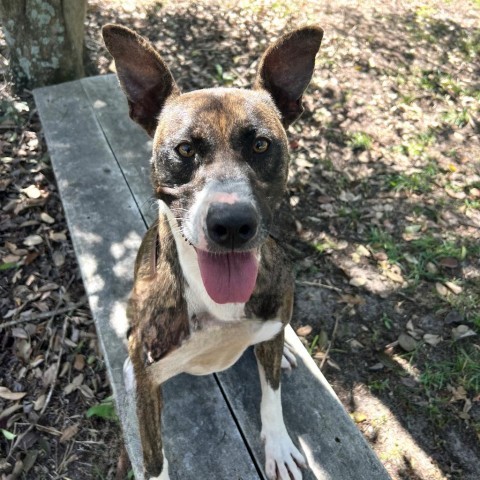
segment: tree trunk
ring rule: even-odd
[[[84,76],[83,59],[84,29],[84,22],[87,0],[0,0],[0,17],[8,47],[10,51],[10,71],[17,89],[27,88],[31,89],[36,87],[75,79]]]

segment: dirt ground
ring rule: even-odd
[[[113,21],[132,27],[155,43],[183,90],[219,85],[247,87],[251,83],[259,54],[280,33],[302,23],[318,23],[326,31],[314,78],[305,97],[306,114],[289,131],[292,162],[288,193],[296,232],[290,244],[297,271],[297,293],[293,324],[352,417],[394,479],[478,479],[480,470],[480,43],[480,2],[476,1],[273,1],[175,2],[90,0],[86,23],[87,74],[108,73],[113,66],[100,38],[101,25]],[[8,82],[5,41],[0,37],[0,237],[0,479],[113,479],[120,430],[108,404],[109,387],[35,106],[29,91],[13,95]],[[103,407],[89,410],[103,401]]]

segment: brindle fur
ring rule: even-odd
[[[222,356],[223,344],[215,344],[216,336],[208,334],[210,312],[189,312],[188,288],[175,242],[183,235],[186,241],[196,242],[185,224],[185,212],[189,212],[197,195],[209,180],[244,180],[250,185],[255,204],[260,212],[261,222],[255,246],[260,252],[260,265],[254,292],[244,307],[244,318],[214,325],[225,330],[218,338],[230,341],[230,348],[245,348],[248,344],[228,337],[230,331],[247,333],[259,323],[272,329],[267,340],[256,345],[255,352],[258,362],[263,366],[267,383],[276,391],[279,387],[284,335],[283,328],[291,319],[294,286],[291,266],[280,243],[270,235],[276,213],[285,192],[289,158],[285,128],[300,115],[302,94],[310,80],[323,33],[318,27],[305,27],[281,37],[261,58],[253,90],[229,89],[210,89],[181,94],[162,58],[147,41],[125,27],[108,25],[102,30],[106,45],[115,58],[119,80],[128,100],[130,116],[153,137],[152,180],[156,197],[166,205],[174,220],[161,213],[158,221],[146,233],[137,256],[134,284],[127,312],[130,324],[128,346],[136,383],[136,402],[144,459],[144,473],[147,478],[160,475],[163,468],[161,429],[161,412],[162,400],[158,368],[186,352],[195,360],[196,350],[195,338],[211,342],[211,348],[199,353],[198,361],[206,371],[217,356],[225,359],[224,369],[241,351]],[[177,146],[186,139],[192,143],[197,153],[194,160],[179,159],[175,151]],[[258,135],[269,137],[271,147],[264,155],[253,155],[252,143]],[[208,249],[216,252],[216,245],[208,244]]]

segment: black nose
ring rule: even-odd
[[[256,235],[258,228],[258,218],[257,213],[251,204],[246,202],[238,202],[233,204],[223,203],[212,203],[209,207],[206,220],[207,233],[210,240],[223,247],[232,248],[238,248],[243,246]]]

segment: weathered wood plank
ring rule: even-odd
[[[131,287],[134,257],[146,228],[135,201],[95,115],[95,107],[90,104],[81,83],[77,82],[39,89],[34,92],[74,246],[102,347],[120,417],[123,423],[126,442],[137,480],[141,480],[140,451],[134,407],[125,394],[121,369],[127,353],[122,342],[125,329],[125,300]],[[173,480],[197,480],[201,478],[233,478],[253,480],[259,478],[251,459],[214,378],[178,376],[164,387],[166,409],[164,417],[165,433],[165,449],[170,462]]]
[[[386,480],[390,478],[386,471],[346,412],[332,389],[290,326],[286,328],[286,337],[297,353],[298,368],[293,371],[291,375],[282,375],[282,403],[286,426],[294,441],[302,450],[310,468],[304,474],[304,480]],[[264,453],[258,434],[261,428],[259,412],[260,388],[253,351],[248,351],[232,369],[218,374],[224,391],[259,464],[263,465]],[[244,388],[248,381],[249,388]]]
[[[287,427],[297,445],[301,446],[308,460],[310,471],[305,474],[306,479],[322,479],[341,480],[362,479],[381,480],[390,478],[361,434],[348,416],[332,390],[295,334],[289,329],[289,336],[299,355],[299,367],[290,378],[285,378],[282,394]],[[104,131],[133,193],[146,218],[150,219],[153,211],[147,206],[151,188],[138,170],[136,154],[149,157],[147,136],[132,121],[124,122],[119,117],[127,118],[126,103],[113,75],[82,80],[93,106],[102,102],[107,105],[95,110]],[[264,465],[263,450],[259,437],[260,427],[259,413],[260,391],[257,370],[252,357],[247,354],[237,365],[217,376],[230,403],[241,429],[253,451],[259,465]]]
[[[152,140],[143,129],[131,120],[128,115],[128,110],[124,94],[121,92],[116,75],[99,76],[82,79],[82,85],[94,109],[100,125],[128,183],[134,197],[142,214],[148,225],[152,224],[158,214],[158,205],[153,201],[152,188],[150,181],[150,162],[152,146]]]

